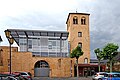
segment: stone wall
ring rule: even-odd
[[[46,61],[49,64],[50,68],[50,72],[49,76],[52,77],[69,77],[71,76],[71,72],[72,72],[72,76],[74,76],[74,64],[75,60],[70,58],[54,57],[33,57],[31,52],[18,52],[17,47],[12,47],[12,72],[21,71],[31,72],[34,77],[34,67],[36,62],[42,60]],[[3,66],[0,66],[0,72],[9,72],[9,65],[8,67],[9,59],[9,47],[2,47],[3,51],[2,53],[3,55]]]

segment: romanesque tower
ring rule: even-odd
[[[83,13],[69,13],[66,23],[67,25],[67,30],[69,33],[68,42],[69,40],[70,48],[70,54],[72,50],[78,45],[81,47],[84,53],[83,56],[82,55],[79,59],[79,64],[88,64],[90,61],[90,41],[89,26],[89,15],[91,14]]]

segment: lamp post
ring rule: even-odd
[[[10,60],[9,67],[10,65],[9,69],[10,75],[11,73],[11,64],[12,66],[11,59],[11,45],[13,44],[14,40],[12,36],[9,34],[12,33],[8,30],[5,30],[5,34],[9,42],[10,48]]]
[[[3,41],[0,35],[0,42],[2,42]]]
[[[2,61],[1,63],[2,59],[1,54],[2,50],[0,45],[0,64],[1,65],[2,65]],[[0,43],[1,45],[2,40],[3,41],[0,35]]]

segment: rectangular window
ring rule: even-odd
[[[20,39],[19,44],[22,45],[27,45],[27,40],[25,39]]]
[[[19,41],[20,51],[27,51],[27,40],[25,39],[19,39]]]
[[[55,46],[56,46],[56,41],[52,41],[52,45]]]
[[[78,37],[82,37],[82,32],[78,32]]]

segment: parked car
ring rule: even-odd
[[[16,77],[11,76],[8,76],[2,80],[19,80],[15,78]]]
[[[4,80],[8,75],[6,74],[0,74],[0,80]]]
[[[105,76],[103,75],[107,73],[105,72],[99,72],[95,73],[92,77],[93,80],[103,80],[101,79]]]
[[[0,74],[0,80],[19,80],[15,78],[15,75],[11,74]]]
[[[116,72],[112,72],[110,73],[106,73],[102,79],[103,80],[120,80],[120,73]]]
[[[32,80],[32,77],[30,73],[28,72],[14,72],[14,74],[19,74],[19,79]]]

